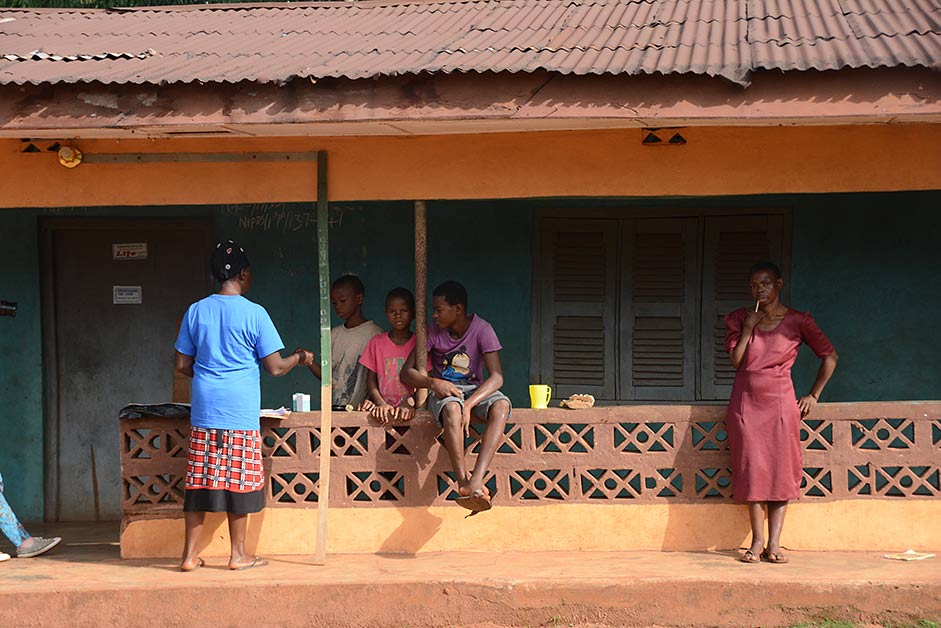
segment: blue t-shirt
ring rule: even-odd
[[[190,305],[184,317],[175,346],[180,353],[195,357],[191,405],[191,424],[206,429],[255,430],[260,429],[260,360],[285,347],[266,310],[242,296],[226,296],[214,294]]]

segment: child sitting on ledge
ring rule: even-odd
[[[458,504],[476,513],[491,508],[493,496],[483,484],[487,469],[500,442],[511,410],[510,400],[499,390],[503,382],[503,372],[499,357],[500,342],[492,326],[477,314],[467,314],[468,298],[464,285],[448,280],[433,291],[433,318],[436,325],[429,325],[428,344],[432,368],[431,376],[422,375],[416,368],[415,352],[410,353],[401,377],[403,383],[414,388],[429,388],[428,409],[444,428],[444,440],[458,483]],[[469,428],[472,415],[486,424],[473,472],[469,474],[465,461],[464,438],[469,436]],[[487,377],[482,376],[486,367]]]

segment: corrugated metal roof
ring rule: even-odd
[[[692,73],[718,76],[746,85],[751,71],[761,69],[799,70],[889,66],[941,67],[941,0],[567,0],[473,0],[429,2],[329,2],[305,5],[220,5],[157,7],[129,10],[0,9],[0,83],[146,83],[270,81],[333,77],[361,78],[429,72],[525,72],[545,70],[568,74]]]

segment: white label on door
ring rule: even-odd
[[[113,288],[113,304],[142,304],[142,286],[119,286],[115,285]]]
[[[112,247],[114,260],[136,260],[147,259],[148,255],[148,245],[145,241],[144,243],[113,243]]]

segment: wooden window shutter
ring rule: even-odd
[[[697,266],[698,236],[698,220],[694,218],[654,218],[624,221],[622,229],[620,327],[620,376],[618,396],[623,399],[650,400],[694,400],[696,391],[699,274]]]
[[[542,222],[540,232],[539,275],[542,279],[540,286],[540,382],[553,386],[553,397],[567,397],[574,393],[589,393],[602,400],[615,400],[616,294],[617,222],[612,220],[589,220],[553,219]]]
[[[701,335],[701,398],[710,400],[729,399],[735,373],[724,347],[726,329],[723,317],[727,313],[743,307],[753,307],[748,281],[748,271],[756,262],[767,261],[783,264],[783,217],[779,215],[752,215],[733,217],[709,217],[705,219],[704,239]]]

